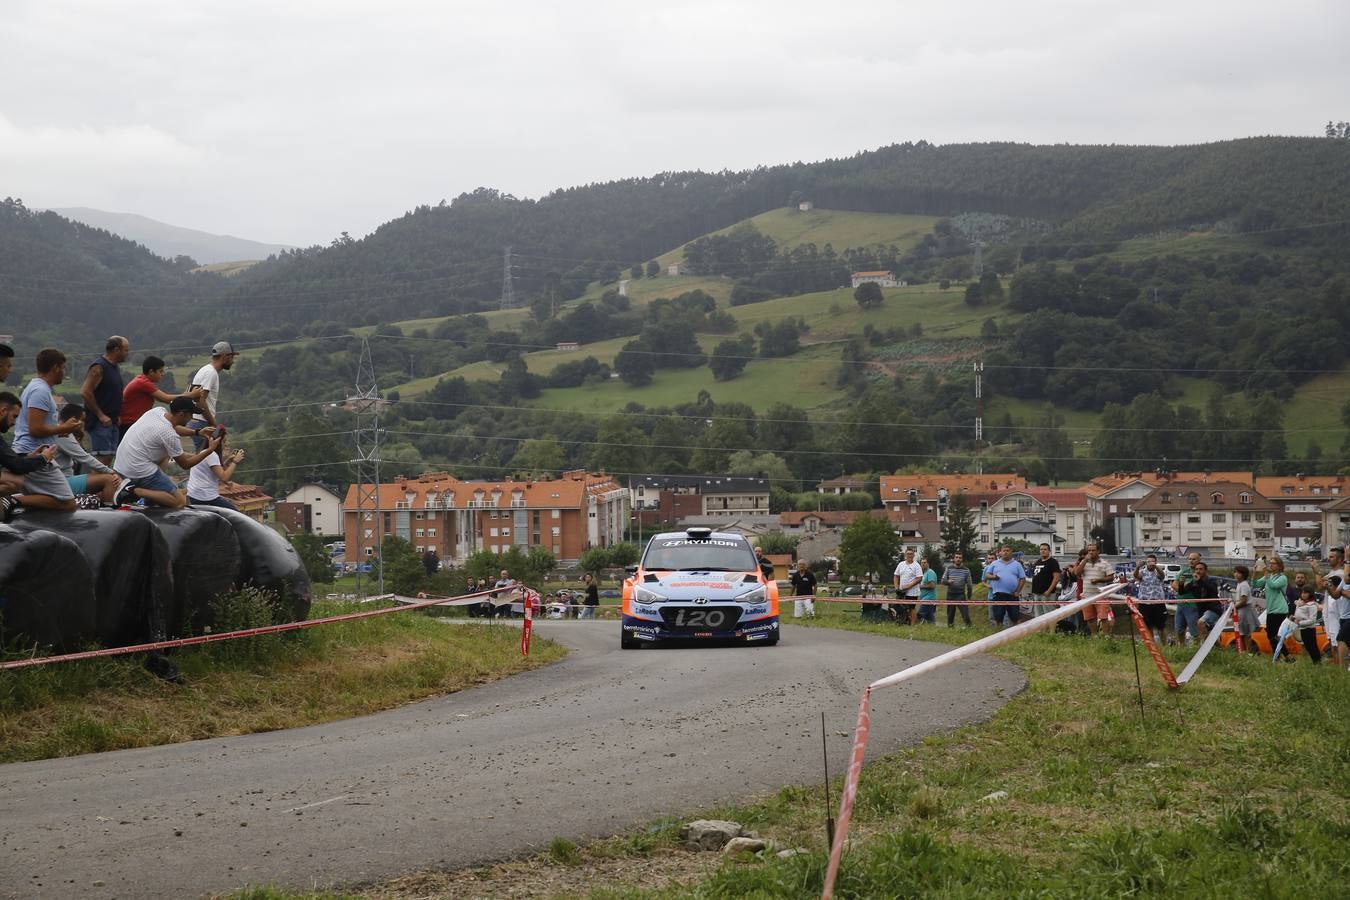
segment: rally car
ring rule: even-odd
[[[770,570],[763,570],[749,542],[740,534],[715,532],[707,528],[690,528],[686,531],[662,533],[652,537],[639,564],[631,569],[622,589],[621,646],[626,650],[661,641],[734,640],[773,645],[779,641],[779,590]]]

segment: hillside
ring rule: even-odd
[[[137,214],[113,212],[81,207],[51,209],[60,216],[110,233],[142,245],[158,256],[171,260],[184,255],[203,265],[263,259],[292,247],[288,245],[266,243],[227,235],[220,235],[170,224]]]

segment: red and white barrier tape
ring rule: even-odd
[[[412,599],[383,594],[384,599],[392,599],[402,604],[398,606],[234,631],[205,634],[191,637],[49,656],[0,661],[0,670],[10,670],[55,663],[70,662],[198,645],[234,639],[280,633],[340,622],[351,621],[435,606],[474,604],[501,593],[501,588],[455,598]]]
[[[873,682],[865,689],[859,715],[859,726],[855,732],[853,751],[841,798],[841,805],[822,895],[827,900],[832,897],[847,837],[847,829],[858,787],[870,724],[870,693],[874,690],[897,685],[1019,639],[1048,627],[1093,603],[1112,598],[1119,586],[1113,585],[1100,593],[1084,598],[1002,631],[944,653]]]

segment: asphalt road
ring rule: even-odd
[[[428,867],[457,867],[538,851],[555,837],[588,838],[821,777],[820,713],[826,714],[831,773],[843,772],[857,704],[864,683],[941,652],[938,645],[831,630],[786,627],[778,647],[708,647],[620,651],[614,622],[542,622],[537,630],[574,651],[556,665],[474,689],[367,717],[300,729],[0,767],[0,897],[184,897],[266,883],[300,887],[352,884]],[[983,720],[1026,683],[1021,671],[1009,663],[985,657],[874,697],[870,756],[883,754],[928,734]]]

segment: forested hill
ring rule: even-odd
[[[197,263],[183,256],[171,261],[151,254],[145,247],[102,230],[67,219],[55,213],[30,211],[17,199],[5,198],[0,206],[0,330],[15,335],[20,358],[27,361],[41,346],[99,348],[110,333],[165,336],[170,329],[145,328],[143,323],[167,322],[223,293],[226,281],[217,275],[191,273]]]
[[[433,206],[419,207],[359,240],[342,235],[329,246],[282,254],[229,281],[185,273],[186,261],[164,262],[126,241],[48,214],[33,214],[10,201],[0,223],[0,275],[4,282],[3,307],[25,309],[25,329],[41,334],[70,335],[74,328],[101,335],[115,325],[144,336],[140,342],[162,344],[185,329],[215,332],[226,328],[248,340],[343,331],[357,325],[494,308],[501,289],[504,247],[513,247],[513,279],[521,300],[549,292],[567,300],[593,281],[750,216],[803,199],[833,209],[949,215],[981,211],[1031,219],[1055,236],[1070,240],[1114,239],[1169,229],[1213,228],[1249,231],[1288,229],[1295,243],[1320,239],[1307,225],[1350,219],[1350,141],[1321,138],[1255,138],[1186,147],[1085,146],[996,143],[936,146],[925,142],[898,144],[836,160],[764,167],[742,172],[674,173],[568,188],[531,201],[484,188]]]

